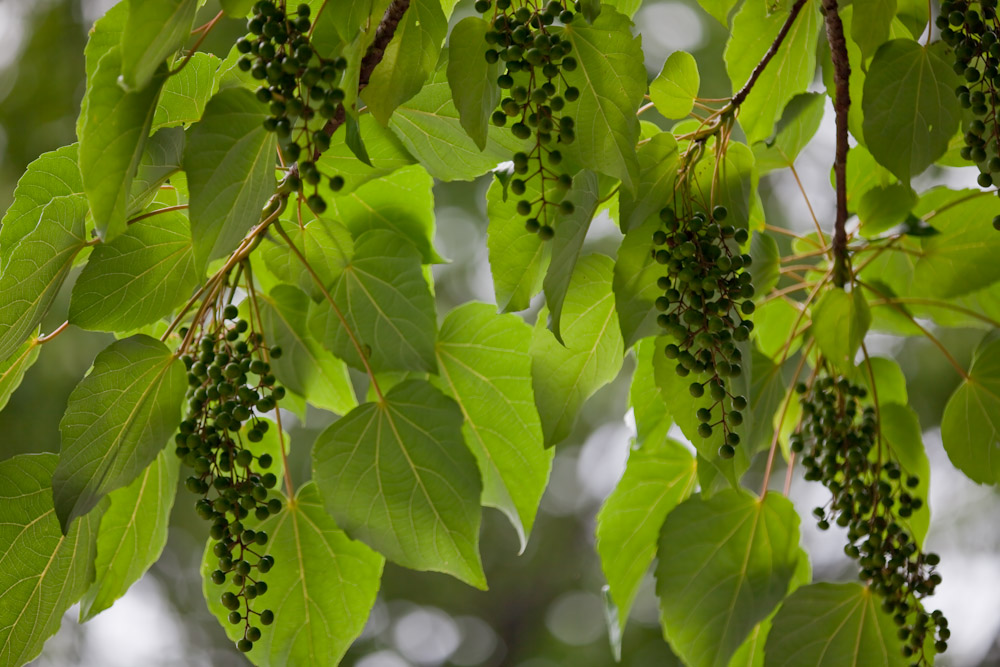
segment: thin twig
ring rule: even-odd
[[[187,204],[171,206],[152,211],[127,220],[127,224],[130,225],[141,220],[161,214],[173,211],[188,209],[186,208],[190,207]]]
[[[69,325],[69,321],[65,321],[60,325],[55,330],[50,333],[46,335],[40,335],[35,339],[35,343],[41,344],[47,342],[51,340],[60,334],[67,329]]]

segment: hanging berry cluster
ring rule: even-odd
[[[742,356],[737,344],[748,339],[753,323],[741,317],[753,313],[751,274],[746,271],[752,260],[748,254],[741,254],[737,245],[747,242],[748,232],[723,223],[729,213],[724,206],[715,206],[709,214],[696,210],[693,202],[687,198],[679,208],[667,207],[660,211],[661,226],[653,233],[651,258],[664,269],[665,275],[658,277],[657,286],[664,293],[656,299],[657,323],[676,342],[665,345],[664,354],[676,363],[676,374],[694,379],[688,388],[692,396],[699,398],[707,392],[715,403],[698,410],[699,435],[706,439],[721,431],[720,457],[728,459],[733,456],[741,438],[733,429],[744,421],[742,412],[747,406],[747,397],[730,392],[726,381],[742,374]],[[718,418],[712,415],[716,406],[722,406]]]
[[[485,37],[490,47],[484,55],[489,63],[504,62],[505,70],[497,79],[497,85],[506,92],[498,110],[494,111],[491,121],[500,128],[511,122],[510,130],[516,138],[526,140],[534,136],[534,145],[526,152],[518,152],[513,157],[515,176],[508,185],[515,196],[525,196],[530,181],[537,178],[538,197],[534,199],[522,198],[516,204],[518,214],[526,217],[525,228],[545,241],[554,237],[556,212],[567,216],[574,211],[574,205],[568,200],[559,201],[572,186],[573,180],[570,174],[558,171],[563,158],[558,145],[573,143],[575,137],[573,117],[561,113],[567,102],[575,102],[581,94],[577,88],[569,85],[562,73],[576,70],[577,60],[571,56],[572,44],[559,36],[552,27],[557,20],[565,25],[573,21],[576,13],[560,0],[552,0],[544,5],[527,0],[496,0],[492,28]],[[494,6],[492,0],[478,0],[475,5],[476,12],[486,13]]]
[[[259,522],[281,511],[282,504],[279,498],[269,498],[269,492],[278,482],[276,475],[266,471],[272,464],[272,457],[265,452],[256,457],[245,444],[261,442],[270,425],[258,416],[273,409],[285,394],[284,388],[275,385],[260,336],[248,331],[249,324],[238,317],[238,309],[231,304],[223,310],[224,321],[213,331],[206,332],[198,344],[198,354],[183,357],[188,370],[188,417],[180,423],[175,452],[195,473],[186,480],[187,489],[201,497],[195,505],[198,515],[212,524],[209,533],[214,542],[213,553],[218,559],[218,567],[210,576],[214,584],[229,587],[221,596],[221,604],[230,610],[229,622],[243,625],[244,635],[237,643],[238,649],[246,653],[261,636],[259,625],[271,625],[274,616],[271,610],[256,611],[251,608],[254,600],[267,592],[267,584],[260,578],[274,566],[274,558],[263,553],[268,541],[267,533],[245,527],[242,522],[251,515]],[[280,348],[271,348],[270,357],[280,356]]]
[[[848,541],[844,550],[861,568],[859,575],[882,600],[882,609],[893,615],[900,639],[904,641],[903,653],[918,665],[929,664],[924,649],[929,638],[938,653],[946,651],[949,634],[947,619],[938,611],[929,614],[921,608],[920,600],[934,593],[942,578],[934,569],[939,562],[937,554],[922,552],[905,526],[905,520],[923,506],[923,500],[912,492],[921,483],[918,477],[903,470],[897,462],[882,459],[878,441],[877,415],[873,407],[859,405],[868,392],[843,378],[821,377],[809,388],[803,382],[797,386],[803,416],[801,426],[789,441],[793,452],[805,452],[802,460],[806,479],[823,483],[833,496],[826,506],[813,510],[820,528],[826,530],[834,523],[847,529]]]
[[[297,174],[290,175],[287,184],[291,191],[302,192],[304,187],[313,187],[305,203],[318,215],[325,211],[326,203],[317,187],[323,178],[314,160],[330,146],[330,137],[324,130],[327,121],[335,116],[346,95],[340,86],[347,66],[345,58],[329,59],[320,57],[311,45],[309,36],[311,25],[309,4],[300,4],[294,13],[286,12],[284,1],[261,0],[253,6],[253,16],[247,23],[248,35],[239,39],[236,44],[237,50],[245,55],[238,62],[239,68],[263,83],[256,93],[258,100],[269,105],[270,116],[263,121],[265,129],[277,133],[286,163],[298,162]],[[344,186],[344,179],[338,175],[330,178],[330,188],[336,192]]]

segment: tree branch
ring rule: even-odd
[[[756,66],[744,86],[733,96],[731,105],[734,109],[740,106],[749,94],[757,80],[780,47],[795,20],[805,4],[806,0],[796,0],[791,9],[789,14],[770,47]]]
[[[845,225],[848,216],[847,201],[846,169],[848,148],[848,114],[850,106],[850,95],[849,90],[850,68],[842,21],[839,16],[837,0],[823,0],[822,6],[834,73],[835,91],[834,105],[836,120],[836,147],[834,167],[836,183],[837,208],[832,246],[834,257],[833,283],[841,288],[850,279],[851,273]]]

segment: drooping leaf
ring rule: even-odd
[[[219,88],[222,68],[220,58],[211,54],[197,51],[180,72],[169,77],[162,88],[153,119],[152,129],[176,126],[200,121],[206,105]]]
[[[629,404],[632,408],[636,426],[636,446],[642,447],[647,440],[662,441],[673,422],[670,413],[655,383],[653,356],[656,351],[656,340],[650,337],[639,341],[635,347],[636,366],[629,392]]]
[[[72,266],[74,259],[85,243],[85,219],[88,209],[86,200],[80,195],[55,196],[40,212],[40,217],[10,251],[0,279],[0,340],[0,360],[7,360],[21,345],[30,332],[34,330],[50,307]]]
[[[500,100],[500,89],[494,85],[500,70],[499,63],[487,63],[485,53],[489,46],[485,40],[485,34],[492,29],[487,22],[477,17],[467,17],[454,26],[449,39],[447,76],[453,99],[462,126],[481,151],[486,148],[491,113],[497,106]]]
[[[185,143],[185,134],[181,128],[165,128],[154,133],[146,143],[131,189],[126,210],[130,216],[140,212],[159,195],[161,186],[181,169],[182,159]]]
[[[696,59],[690,54],[683,51],[674,51],[666,60],[659,74],[650,84],[650,97],[659,112],[667,118],[680,119],[686,118],[693,108],[695,99],[698,95],[700,84],[700,76]]]
[[[138,335],[112,343],[98,355],[90,372],[71,392],[66,411],[60,423],[61,441],[59,463],[53,475],[53,497],[58,518],[65,533],[72,519],[87,513],[108,493],[131,483],[154,459],[176,429],[187,384],[184,366],[163,343],[144,335]]]
[[[674,183],[676,179],[678,166],[678,150],[676,141],[670,132],[662,132],[655,135],[637,150],[639,166],[639,181],[634,195],[626,190],[619,193],[621,228],[626,233],[647,221],[652,216],[656,216],[662,208],[674,201]]]
[[[133,223],[126,232],[109,243],[100,244],[94,250],[74,286],[69,315],[70,322],[85,329],[109,331],[128,331],[152,323],[169,314],[188,299],[199,280],[195,267],[188,221],[182,212],[176,211],[153,216]]]
[[[808,665],[818,667],[901,667],[909,662],[901,655],[902,644],[897,635],[897,628],[870,590],[855,583],[836,584],[818,583],[799,588],[782,605],[774,619],[766,644],[767,664],[777,667]]]
[[[623,343],[614,306],[614,296],[611,290],[613,263],[609,257],[595,254],[584,257],[577,264],[564,302],[562,322],[563,344],[546,328],[544,314],[540,314],[535,326],[531,348],[533,386],[547,446],[558,443],[568,436],[585,401],[598,389],[615,378],[623,363]]]
[[[658,216],[652,216],[643,224],[627,232],[618,251],[618,255],[615,263],[613,287],[618,315],[625,347],[631,347],[638,339],[659,333],[660,329],[656,323],[655,300],[664,293],[657,285],[657,280],[663,273],[662,267],[651,258],[652,234],[662,226]]]
[[[351,338],[352,333],[362,347],[369,351],[368,361],[374,370],[435,370],[434,342],[436,333],[434,300],[421,268],[421,259],[418,250],[402,236],[383,230],[372,230],[357,238],[354,256],[337,281],[332,297],[344,316],[351,333],[345,330],[332,307],[324,301],[317,305],[310,316],[310,325],[315,336],[337,356],[356,368],[364,369],[364,365]]]
[[[1000,341],[994,340],[983,345],[976,352],[969,373],[969,378],[958,387],[947,403],[941,420],[941,434],[944,446],[953,464],[961,470],[971,479],[979,483],[994,484],[1000,482],[1000,419]]]
[[[869,307],[860,288],[848,293],[841,289],[830,289],[823,294],[812,308],[812,325],[811,330],[818,346],[828,360],[846,371],[853,369],[855,356],[871,323],[871,315]]]
[[[323,497],[326,508],[347,534],[365,542],[393,561],[412,569],[446,572],[480,589],[487,587],[478,550],[482,482],[475,458],[465,444],[461,429],[463,416],[458,405],[424,380],[408,380],[386,392],[382,401],[360,405],[321,434],[313,448],[313,477]]]
[[[198,0],[160,0],[156,2],[141,0],[128,0],[128,17],[122,37],[122,61],[121,74],[124,85],[130,90],[144,89],[152,80],[157,69],[189,39],[192,26],[199,4]]]
[[[676,653],[690,666],[727,665],[731,656],[755,626],[769,615],[786,595],[800,557],[798,517],[790,501],[777,493],[758,500],[742,490],[721,491],[708,500],[695,495],[668,514],[660,535],[656,576],[662,623],[667,639]]]
[[[516,210],[517,200],[512,197],[505,197],[505,188],[495,179],[487,193],[487,209],[489,224],[487,243],[495,296],[498,307],[502,312],[514,312],[527,309],[533,296],[542,289],[544,277],[551,260],[552,247],[535,233],[525,230],[524,219]],[[523,197],[531,201],[538,197],[537,179],[526,181],[526,190]]]
[[[804,93],[814,77],[816,66],[816,48],[821,23],[818,2],[809,0],[803,7],[774,56],[763,71],[740,108],[739,120],[750,144],[767,139],[773,132],[775,123],[790,100],[797,94]],[[726,46],[725,57],[728,74],[734,90],[742,88],[756,65],[770,47],[788,16],[788,9],[768,14],[764,1],[744,4],[733,20],[732,36]]]
[[[803,93],[793,97],[784,108],[773,138],[754,144],[753,149],[757,167],[762,174],[773,170],[792,166],[801,151],[817,132],[824,114],[826,97],[818,93]]]
[[[109,8],[105,14],[95,22],[88,32],[88,40],[84,52],[84,63],[88,85],[93,81],[100,61],[111,49],[120,49],[124,28],[128,15],[128,3],[120,2]],[[85,94],[81,104],[81,111],[76,123],[76,132],[78,138],[81,134],[82,127],[86,119],[86,105],[89,98]]]
[[[598,513],[596,527],[597,550],[601,560],[602,569],[610,587],[610,594],[618,610],[620,627],[623,631],[642,578],[654,560],[661,527],[668,514],[691,494],[696,482],[696,465],[694,457],[681,444],[669,439],[647,441],[642,447],[631,450],[625,473]]]
[[[39,655],[46,640],[57,632],[64,613],[79,599],[95,576],[94,562],[96,538],[103,508],[99,508],[73,523],[67,535],[62,533],[52,507],[51,480],[58,458],[54,453],[15,456],[0,463],[0,620],[0,665],[24,665]]]
[[[276,561],[266,577],[268,591],[254,599],[254,609],[271,609],[275,618],[274,624],[263,629],[262,637],[247,655],[254,664],[278,667],[311,664],[337,664],[362,630],[373,607],[380,583],[384,559],[362,543],[349,539],[324,509],[316,485],[310,482],[301,488],[292,502],[280,496],[285,509],[263,522],[248,520],[247,525],[269,536],[267,551]],[[220,596],[229,587],[213,584],[210,575],[218,566],[209,541],[202,562],[203,592],[209,607],[234,642],[243,638],[244,628],[228,622],[229,610],[221,605]]]
[[[192,127],[184,156],[184,167],[190,191],[190,216],[196,266],[200,273],[210,260],[231,252],[259,218],[265,203],[274,190],[274,162],[276,138],[262,127],[266,111],[250,91],[238,87],[219,91],[208,103],[202,120]]]
[[[154,460],[132,483],[109,494],[109,506],[102,516],[97,536],[96,579],[84,595],[81,604],[80,621],[86,621],[108,608],[130,588],[158,559],[166,543],[168,526],[177,488],[179,461],[172,451],[163,449]]]
[[[532,528],[540,499],[546,487],[553,458],[553,450],[543,448],[542,431],[531,382],[531,329],[519,318],[511,314],[497,315],[493,306],[470,302],[453,310],[442,325],[436,349],[442,387],[459,404],[465,419],[463,429],[465,440],[476,457],[483,480],[482,504],[499,509],[506,515],[517,532],[523,552]]]
[[[878,162],[886,167],[903,182],[908,184],[912,176],[919,174],[946,151],[948,141],[956,130],[960,119],[960,110],[954,92],[957,79],[948,61],[933,48],[926,48],[911,39],[896,39],[881,45],[872,60],[864,86],[862,105],[864,116],[863,130],[868,149]]]
[[[283,352],[281,356],[271,361],[274,374],[283,385],[303,396],[313,405],[343,415],[355,407],[357,403],[346,365],[323,348],[312,336],[307,326],[310,298],[299,289],[290,285],[276,285],[268,295],[257,294],[264,333],[268,344],[280,346]]]

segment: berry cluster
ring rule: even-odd
[[[834,523],[847,529],[848,541],[844,550],[861,568],[859,575],[882,599],[883,610],[893,615],[900,639],[904,640],[903,655],[914,658],[916,665],[926,664],[925,643],[931,639],[937,652],[945,652],[950,634],[947,620],[938,610],[928,614],[920,605],[922,598],[933,594],[942,579],[933,569],[939,562],[938,554],[922,552],[905,526],[905,520],[923,506],[923,500],[912,493],[920,483],[919,477],[905,472],[897,462],[882,459],[878,442],[877,416],[874,407],[859,405],[868,392],[843,378],[821,377],[809,388],[803,382],[797,386],[803,415],[801,427],[789,440],[792,451],[805,453],[802,459],[806,480],[821,481],[833,495],[827,506],[813,510],[820,528],[826,530]]]
[[[571,201],[558,201],[572,186],[573,180],[570,174],[558,171],[564,157],[555,145],[572,143],[575,139],[574,118],[560,113],[568,102],[575,102],[581,94],[577,88],[569,85],[562,73],[577,69],[577,60],[571,56],[572,44],[551,30],[555,20],[569,25],[577,14],[560,0],[552,0],[544,5],[528,0],[496,0],[492,28],[485,37],[490,47],[484,55],[489,63],[504,62],[505,70],[497,79],[497,85],[507,93],[492,116],[492,122],[500,128],[511,122],[510,130],[516,138],[526,140],[534,136],[534,145],[526,152],[518,152],[513,157],[515,176],[509,186],[514,195],[523,197],[528,189],[528,182],[537,177],[538,197],[520,199],[516,206],[519,214],[526,217],[525,228],[545,240],[553,238],[556,212],[567,216],[575,210]],[[493,5],[492,0],[478,0],[475,5],[476,12],[487,13]]]
[[[330,137],[324,130],[327,121],[335,116],[346,95],[340,86],[347,66],[345,58],[329,59],[320,57],[311,45],[309,34],[311,26],[309,4],[300,4],[294,13],[286,12],[284,1],[261,0],[253,6],[254,15],[247,23],[248,35],[239,39],[236,44],[237,50],[245,55],[238,62],[238,67],[263,83],[255,94],[261,102],[269,104],[270,116],[264,120],[264,127],[278,135],[282,153],[287,163],[298,162],[298,172],[289,176],[288,185],[292,191],[300,192],[304,186],[313,186],[313,192],[306,200],[308,206],[318,215],[326,210],[326,202],[317,190],[322,177],[314,160],[330,146]],[[335,192],[343,187],[344,181],[340,175],[330,178],[330,186]]]
[[[198,515],[211,523],[210,536],[214,540],[213,553],[220,560],[210,579],[217,585],[229,584],[230,589],[221,594],[221,602],[230,611],[229,622],[244,625],[244,636],[236,643],[240,651],[250,651],[262,633],[253,620],[267,626],[274,621],[270,609],[258,612],[251,609],[251,601],[267,592],[267,585],[261,578],[274,564],[273,557],[259,553],[268,541],[267,533],[246,528],[241,522],[252,514],[259,522],[282,510],[281,499],[267,497],[278,481],[275,474],[263,471],[272,466],[272,457],[265,452],[256,457],[243,442],[261,442],[270,425],[257,415],[274,409],[286,391],[277,385],[264,358],[260,335],[248,331],[248,322],[238,319],[238,309],[231,304],[222,311],[226,321],[216,331],[206,333],[199,343],[199,354],[182,358],[188,370],[188,417],[180,423],[175,452],[195,473],[186,480],[187,489],[201,497],[194,505]],[[270,357],[280,356],[280,348],[272,348]]]
[[[651,258],[664,268],[666,274],[658,278],[657,286],[664,293],[656,299],[657,324],[676,341],[665,346],[664,353],[668,358],[677,361],[676,372],[679,376],[699,378],[688,387],[692,396],[700,399],[707,391],[714,401],[711,407],[698,409],[699,435],[707,439],[720,428],[724,439],[718,454],[723,458],[732,458],[741,436],[732,430],[743,422],[742,412],[747,406],[747,397],[730,393],[725,382],[742,374],[742,354],[735,343],[747,340],[753,324],[738,313],[748,315],[754,311],[751,274],[745,270],[751,265],[751,256],[740,253],[737,245],[747,242],[748,231],[723,224],[728,212],[724,206],[715,206],[709,216],[700,211],[682,211],[679,218],[674,208],[668,207],[660,211],[661,226],[652,236]],[[715,406],[721,406],[721,414],[716,420],[712,413]],[[731,408],[727,411],[725,402],[728,398]]]

